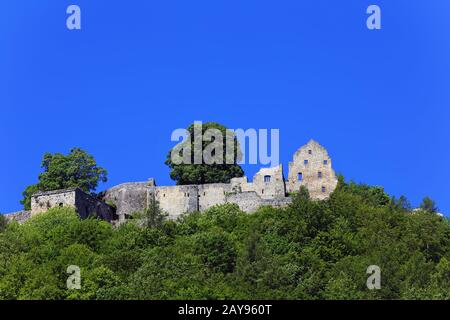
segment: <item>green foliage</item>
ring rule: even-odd
[[[228,273],[233,272],[237,253],[236,252],[235,245],[229,234],[220,230],[212,229],[212,231],[200,233],[195,235],[194,239],[196,251],[196,254],[200,256],[206,267],[218,272]]]
[[[44,172],[39,175],[38,183],[27,187],[23,193],[23,199],[21,202],[24,206],[25,211],[31,209],[31,196],[38,191],[51,191],[55,190],[73,188],[77,187],[86,192],[92,192],[96,190],[98,183],[107,181],[107,171],[103,168],[98,166],[93,156],[78,148],[73,148],[67,156],[60,153],[52,154],[48,153],[44,154],[41,166]]]
[[[106,222],[94,219],[81,220],[71,208],[56,208],[32,218],[22,225],[14,222],[6,225],[0,235],[0,299],[105,299],[109,300],[120,299],[450,299],[450,230],[449,221],[433,213],[434,203],[413,211],[405,197],[397,199],[388,197],[381,188],[351,183],[347,185],[342,178],[337,189],[327,201],[313,201],[305,188],[293,195],[292,204],[285,208],[263,207],[253,214],[243,213],[237,205],[227,204],[213,207],[202,213],[197,212],[181,216],[177,221],[167,221],[157,205],[143,216],[148,218],[142,223],[131,222],[114,228]],[[371,264],[381,268],[381,290],[369,290],[365,284],[369,275],[365,272]],[[66,268],[71,265],[77,265],[81,271],[81,290],[68,290],[65,284],[69,276]]]
[[[364,202],[373,206],[383,206],[387,205],[390,201],[389,195],[385,193],[382,187],[375,186],[371,186],[364,184],[357,184],[352,181],[348,184],[342,181],[342,177],[340,181],[339,179],[338,189],[344,190],[349,193],[359,195]]]
[[[228,183],[233,178],[238,177],[242,177],[244,173],[241,167],[237,164],[240,160],[242,156],[239,143],[233,132],[232,132],[222,125],[213,122],[203,123],[201,132],[203,136],[206,130],[213,129],[221,132],[223,139],[223,146],[221,163],[207,164],[203,160],[201,164],[195,164],[194,158],[197,151],[194,147],[196,139],[202,141],[202,148],[197,152],[202,154],[205,149],[215,141],[203,141],[201,137],[196,136],[195,124],[191,125],[186,129],[192,139],[183,141],[183,150],[190,150],[191,154],[190,163],[175,164],[172,160],[172,152],[176,147],[168,153],[165,163],[171,168],[170,177],[180,185],[215,183]],[[227,163],[226,154],[227,140],[230,141],[234,151],[231,165]]]
[[[27,186],[25,190],[24,190],[22,194],[23,198],[20,203],[23,204],[24,208],[24,210],[31,210],[31,199],[32,195],[40,191],[40,187],[39,184],[32,184],[34,185]]]

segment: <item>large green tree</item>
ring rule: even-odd
[[[107,171],[103,168],[98,166],[93,156],[89,154],[85,151],[79,148],[74,148],[66,155],[59,153],[52,154],[48,153],[44,154],[41,167],[45,170],[39,176],[39,183],[28,186],[23,193],[23,199],[21,202],[24,206],[24,210],[29,210],[31,206],[31,196],[35,193],[39,191],[43,192],[77,187],[86,192],[95,192],[99,182],[107,182]]]
[[[187,128],[188,138],[178,145],[173,148],[168,154],[166,164],[171,168],[170,177],[180,185],[214,183],[228,183],[233,177],[242,177],[244,174],[243,170],[238,164],[242,156],[239,143],[234,133],[222,125],[214,122],[209,122],[201,125],[201,131],[199,125],[194,123]],[[203,156],[205,154],[211,155],[212,159],[220,160],[210,164]],[[182,163],[176,163],[173,158],[176,155],[183,159]],[[220,141],[214,136],[208,135],[215,132],[220,135]],[[201,148],[195,147],[200,145],[199,141],[201,141]],[[219,146],[218,148],[213,146]]]

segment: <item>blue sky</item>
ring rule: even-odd
[[[262,0],[168,1],[90,1],[84,0],[38,1],[8,0],[0,3],[0,212],[20,210],[21,193],[26,186],[36,182],[44,152],[68,152],[71,147],[78,146],[90,152],[109,173],[109,182],[101,185],[98,191],[126,181],[142,181],[154,176],[159,185],[173,184],[163,160],[174,143],[169,140],[173,129],[185,127],[195,120],[220,122],[231,128],[280,128],[280,158],[286,169],[293,153],[312,137],[329,149],[335,169],[349,179],[383,187],[392,195],[406,195],[415,206],[426,194],[436,200],[441,211],[450,214],[449,134],[450,102],[450,1],[444,0],[266,1]],[[69,31],[66,27],[66,8],[71,4],[80,5],[82,12],[82,31]],[[380,5],[382,12],[382,30],[371,31],[366,28],[366,8],[371,4]],[[248,165],[243,167],[250,178],[259,169],[259,165]]]

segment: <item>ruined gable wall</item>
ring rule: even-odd
[[[322,200],[328,198],[337,186],[337,179],[334,171],[332,168],[332,162],[325,148],[324,148],[314,141],[310,141],[309,143],[298,150],[294,155],[293,162],[289,162],[289,174],[287,186],[288,192],[298,192],[301,186],[305,186],[309,191],[311,198]],[[301,182],[298,177],[299,172],[303,175]],[[305,164],[305,160],[309,161]]]

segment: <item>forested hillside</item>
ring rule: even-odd
[[[142,223],[142,217],[116,228],[106,222],[93,219],[81,220],[72,209],[58,208],[33,218],[22,225],[10,223],[4,227],[0,222],[0,299],[450,299],[450,222],[436,214],[435,206],[428,198],[419,210],[412,211],[405,198],[392,199],[380,188],[351,183],[345,184],[342,180],[328,201],[311,201],[305,189],[294,195],[292,205],[283,209],[265,207],[252,214],[242,213],[236,205],[216,206],[203,213],[186,214],[178,221],[167,221],[153,217],[152,223]],[[369,290],[365,284],[369,275],[365,272],[371,264],[381,268],[381,290]],[[67,290],[68,265],[80,266],[81,272],[81,290]]]

